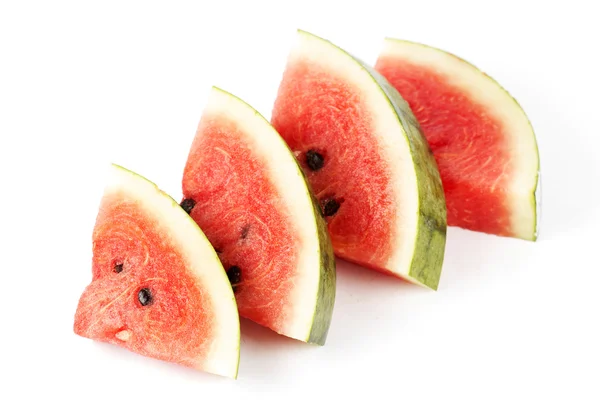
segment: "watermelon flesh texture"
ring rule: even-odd
[[[189,153],[182,180],[184,199],[193,199],[195,205],[189,213],[206,234],[217,251],[225,269],[238,268],[241,273],[240,282],[233,282],[240,315],[283,335],[311,343],[324,344],[331,318],[335,290],[334,259],[325,228],[311,199],[309,189],[292,155],[268,122],[243,101],[220,89],[213,88]]]
[[[532,129],[520,107],[497,83],[470,64],[441,50],[410,42],[388,39],[384,50],[378,59],[375,68],[394,86],[410,105],[434,153],[442,178],[446,199],[449,225],[500,236],[535,240],[537,233],[536,200],[535,195],[538,179],[538,154]]]
[[[368,111],[364,104],[355,100],[361,97],[359,89],[346,84],[344,80],[335,76],[307,61],[300,61],[287,67],[284,82],[294,82],[301,76],[305,83],[283,88],[287,95],[279,97],[275,106],[275,110],[288,110],[299,109],[297,114],[275,112],[271,122],[280,131],[297,156],[308,176],[316,196],[322,204],[332,198],[341,204],[334,217],[329,219],[328,225],[334,247],[338,255],[350,261],[357,262],[376,269],[385,264],[391,252],[395,233],[393,225],[380,222],[394,220],[397,212],[392,194],[388,189],[392,178],[380,166],[385,162],[378,148],[377,138],[368,134],[371,128],[367,117]],[[324,167],[313,172],[308,165],[307,154],[311,149],[324,157]],[[356,171],[351,180],[347,179],[349,167]],[[344,110],[340,113],[334,113],[330,110]]]
[[[145,356],[235,378],[239,356],[239,323],[232,290],[215,253],[196,225],[175,202],[136,174],[115,166],[112,173],[112,185],[108,187],[102,199],[93,233],[92,280],[81,296],[75,316],[74,331],[80,336],[116,345]],[[202,273],[194,272],[194,268],[201,268],[207,272]],[[184,246],[194,246],[195,250],[185,250]]]
[[[333,199],[340,205],[337,211],[326,217],[336,256],[361,265],[436,289],[439,281],[445,244],[445,211],[443,191],[435,162],[407,106],[394,89],[388,86],[384,79],[361,62],[325,40],[300,30],[298,42],[290,54],[273,108],[271,122],[294,152],[323,208]],[[316,169],[310,166],[309,156],[314,151],[323,157],[323,165]]]
[[[281,299],[289,296],[294,284],[289,278],[293,267],[298,261],[297,249],[288,245],[298,240],[285,215],[264,207],[265,198],[277,198],[276,190],[268,179],[260,172],[265,168],[244,144],[238,126],[217,116],[213,119],[205,118],[204,124],[202,148],[218,150],[211,152],[202,152],[202,156],[191,161],[192,167],[184,174],[195,182],[186,181],[186,189],[192,186],[201,187],[205,190],[185,190],[185,197],[194,199],[197,203],[190,215],[201,226],[216,249],[225,267],[236,266],[243,268],[243,283],[236,287],[236,297],[240,314],[262,325],[272,324],[274,329],[282,329],[286,316],[277,309]],[[245,162],[232,164],[230,160],[245,160]],[[278,204],[272,204],[274,210],[278,208]],[[231,193],[229,188],[234,188],[235,194]],[[277,290],[265,290],[265,288],[277,288]],[[261,291],[260,296],[256,296],[256,291]],[[248,265],[257,266],[251,269]]]

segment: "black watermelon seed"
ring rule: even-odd
[[[333,198],[327,198],[323,203],[323,215],[327,217],[332,216],[336,214],[340,207],[340,202]]]
[[[195,200],[194,200],[191,198],[185,198],[180,204],[180,205],[186,213],[190,214],[190,213],[196,204]]]
[[[236,285],[240,283],[242,278],[241,273],[241,269],[237,266],[231,266],[227,271],[227,275],[231,284]]]
[[[311,170],[316,171],[320,169],[324,166],[324,157],[319,153],[314,150],[309,150],[306,154],[306,161],[308,165]]]
[[[140,303],[142,306],[146,306],[151,304],[153,300],[152,295],[149,289],[147,288],[142,288],[138,293],[138,299]]]
[[[250,225],[245,225],[242,229],[241,233],[241,237],[242,239],[246,239],[248,235],[250,229]]]
[[[116,264],[113,269],[113,270],[115,273],[119,273],[123,271],[123,263],[119,263],[121,264]]]

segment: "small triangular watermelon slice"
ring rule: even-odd
[[[239,319],[232,288],[215,251],[197,225],[177,203],[154,184],[134,172],[113,164],[110,169],[108,182],[102,198],[93,233],[92,281],[87,287],[80,298],[75,316],[74,332],[82,337],[114,344],[142,355],[237,379],[239,359],[240,336]]]
[[[305,342],[321,345],[325,343],[332,316],[335,294],[335,260],[325,223],[303,174],[291,151],[266,119],[244,101],[226,91],[212,87],[189,152],[182,179],[183,200],[181,204],[198,224],[216,249],[234,288],[240,315],[280,334]]]
[[[539,192],[539,157],[534,131],[524,111],[511,95],[494,80],[470,63],[441,49],[413,42],[388,38],[374,67],[395,87],[411,106],[435,155],[441,173],[447,204],[449,225],[480,232],[535,241],[537,237],[540,199]]]
[[[446,217],[445,200],[438,169],[425,139],[408,105],[381,75],[352,55],[328,41],[305,31],[298,30],[297,41],[290,54],[273,108],[271,122],[297,156],[323,209],[336,256],[358,264],[397,276],[414,283],[437,289],[441,272],[446,240]]]

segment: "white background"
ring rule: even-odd
[[[393,1],[342,2],[335,5],[327,1],[215,2],[51,2],[3,1],[0,6],[0,398],[196,398],[200,399],[301,398],[346,398],[353,393],[370,398],[439,399],[516,399],[525,398],[600,399],[600,320],[599,201],[600,165],[596,149],[600,146],[598,22],[590,1]],[[536,130],[541,157],[543,192],[541,237],[534,243],[450,229],[441,283],[438,293],[418,288],[366,270],[339,262],[337,301],[327,344],[322,348],[303,345],[244,321],[239,379],[234,381],[144,358],[112,346],[77,337],[71,329],[79,295],[90,280],[91,234],[107,163],[114,161],[141,173],[179,200],[181,172],[209,87],[214,84],[239,95],[268,117],[296,27],[322,35],[373,64],[385,35],[419,41],[444,48],[476,64],[506,87],[524,107]]]

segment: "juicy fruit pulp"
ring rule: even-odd
[[[470,64],[441,50],[410,42],[388,39],[375,67],[399,92],[409,103],[433,151],[439,167],[445,191],[448,214],[448,224],[471,230],[503,236],[511,236],[535,240],[537,230],[535,193],[538,177],[538,155],[533,132],[527,119],[518,104],[494,81]]]
[[[111,166],[111,180],[102,198],[93,234],[92,281],[81,296],[75,317],[74,330],[80,336],[121,346],[139,354],[235,378],[237,374],[239,355],[239,321],[232,290],[214,251],[193,220],[170,198],[145,179],[118,166]]]
[[[327,217],[338,214],[327,223],[337,253],[356,262],[367,255],[371,266],[384,265],[392,249],[394,232],[392,225],[377,221],[393,221],[396,211],[389,188],[391,177],[381,166],[385,162],[378,148],[375,137],[365,133],[370,130],[366,117],[367,111],[362,104],[355,101],[360,95],[359,89],[351,87],[346,88],[343,80],[315,67],[312,63],[300,61],[286,69],[288,77],[305,77],[303,84],[290,87],[283,86],[286,96],[278,98],[272,120],[273,124],[286,140],[291,148],[303,155],[308,155],[315,147],[324,158],[323,167],[314,173],[306,161],[302,164]],[[290,121],[286,120],[289,116],[277,111],[294,109],[302,100],[312,106],[300,108],[298,116]],[[357,172],[350,181],[346,177],[350,168]],[[342,129],[330,129],[337,124]],[[358,137],[358,143],[348,144]],[[330,110],[344,110],[336,114]],[[381,243],[373,249],[372,243]]]
[[[291,52],[273,109],[271,122],[297,156],[323,209],[336,255],[364,266],[390,273],[433,288],[437,288],[444,253],[446,222],[444,199],[440,178],[433,158],[409,108],[395,90],[389,86],[381,76],[350,55],[326,41],[303,31],[299,31],[298,44]],[[315,154],[319,154],[318,165],[315,169]]]
[[[215,248],[233,284],[240,315],[282,334],[300,340],[320,344],[325,342],[332,314],[335,288],[334,258],[324,224],[315,207],[307,184],[292,154],[271,125],[248,105],[232,95],[214,87],[204,111],[185,166],[182,183],[185,200],[193,199],[195,205],[190,214],[206,234]]]

